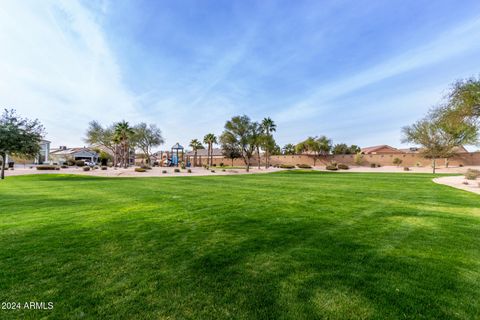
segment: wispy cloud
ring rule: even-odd
[[[321,113],[326,113],[330,110],[326,106],[335,99],[347,94],[376,83],[411,71],[433,65],[455,56],[460,55],[472,50],[480,48],[480,18],[477,18],[460,25],[451,30],[443,33],[433,40],[420,47],[412,49],[362,71],[349,75],[348,77],[337,80],[332,83],[315,88],[311,94],[302,100],[297,102],[292,106],[278,112],[275,117],[280,122],[285,122],[296,121],[308,118]]]
[[[46,126],[50,137],[63,144],[78,143],[84,132],[88,121],[95,118],[107,123],[122,118],[133,118],[137,117],[133,96],[122,83],[122,74],[115,57],[108,45],[104,33],[89,11],[75,0],[62,2],[44,1],[36,2],[4,1],[0,10],[0,41],[2,45],[0,52],[0,106],[16,108],[22,114],[40,119]]]

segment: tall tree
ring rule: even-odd
[[[220,138],[222,150],[222,154],[228,159],[231,159],[231,164],[233,167],[233,161],[238,158],[241,158],[241,153],[237,145],[234,144],[227,140],[227,141],[222,140],[223,135]]]
[[[213,162],[213,144],[217,144],[217,138],[213,133],[209,133],[204,136],[204,143],[207,144],[208,148],[207,152],[208,154],[208,165],[211,166]]]
[[[294,155],[295,153],[295,145],[291,144],[287,144],[283,147],[282,151],[284,155]]]
[[[0,118],[0,155],[2,162],[0,175],[0,179],[4,179],[5,173],[4,175],[7,154],[22,156],[33,157],[38,155],[40,150],[40,143],[42,138],[45,133],[44,128],[37,119],[31,120],[19,117],[13,109],[9,110],[5,109],[4,112]]]
[[[447,132],[456,138],[462,140],[464,144],[478,144],[480,141],[479,137],[480,119],[480,78],[469,78],[471,79],[460,80],[453,84],[449,92],[441,106],[431,111],[431,113],[436,119],[441,127]]]
[[[118,161],[117,143],[116,143],[114,138],[115,134],[115,126],[113,125],[105,128],[97,121],[91,121],[87,130],[86,135],[85,142],[91,145],[99,147],[105,149],[111,153],[113,157],[113,165],[116,166]]]
[[[269,152],[270,154],[272,148],[271,146],[272,140],[274,145],[275,145],[275,143],[273,139],[272,132],[276,132],[276,125],[272,119],[268,117],[263,119],[261,123],[261,127],[265,136],[264,142],[265,158],[265,168],[269,168]]]
[[[203,149],[204,149],[204,147],[198,139],[192,139],[189,145],[192,149],[194,152],[194,166],[196,166],[197,162],[197,154],[198,150]]]
[[[338,144],[335,144],[332,149],[332,153],[336,155],[345,154],[349,154],[350,152],[349,148],[346,143],[342,143]]]
[[[316,165],[316,161],[319,156],[324,155],[324,156],[329,154],[331,150],[332,146],[332,141],[325,136],[319,137],[309,137],[305,140],[297,144],[295,148],[297,153],[303,153],[307,152],[313,155],[314,162],[314,166]]]
[[[264,138],[264,133],[263,135],[261,124],[257,122],[252,122],[251,124],[251,128],[253,143],[254,143],[257,156],[257,165],[259,170],[261,165],[260,151],[260,147],[262,146]]]
[[[134,133],[133,140],[136,146],[141,149],[144,154],[145,154],[147,163],[151,165],[151,154],[152,148],[159,146],[165,142],[162,136],[161,130],[154,124],[147,125],[147,124],[142,122],[137,125],[133,128]]]
[[[433,173],[436,173],[436,160],[440,158],[450,158],[454,153],[454,148],[459,145],[454,136],[445,131],[439,123],[430,117],[427,117],[409,126],[407,126],[402,129],[404,137],[403,138],[403,142],[414,143],[422,146],[420,153],[426,158],[432,160],[432,165]]]
[[[121,165],[126,169],[129,165],[130,154],[132,146],[131,141],[134,137],[135,132],[128,122],[123,120],[115,125],[114,140],[119,144],[121,156]]]
[[[245,115],[241,116],[234,116],[231,120],[227,121],[225,125],[225,129],[220,138],[222,145],[224,144],[233,146],[238,149],[243,159],[246,166],[246,171],[248,172],[250,167],[251,159],[256,148],[255,125],[251,121],[249,117]]]

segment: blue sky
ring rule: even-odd
[[[220,134],[226,120],[234,115],[246,114],[257,121],[269,115],[278,125],[277,140],[280,145],[297,142],[308,136],[327,135],[337,142],[366,146],[381,144],[400,146],[401,128],[419,118],[444,96],[450,83],[458,79],[480,74],[480,1],[474,1],[312,1],[122,1],[8,1],[2,1],[0,11],[0,107],[14,107],[23,115],[40,119],[46,127],[53,145],[81,146],[88,122],[95,119],[107,124],[124,119],[133,123],[141,121],[157,124],[163,131],[167,143],[162,148],[167,149],[177,141],[186,145],[192,138],[201,138],[208,132]]]

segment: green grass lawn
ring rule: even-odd
[[[69,319],[344,319],[478,319],[480,315],[480,196],[433,183],[429,174],[331,173],[293,171],[273,174],[197,177],[157,178],[98,178],[82,176],[48,175],[10,177],[0,183],[0,302],[54,301],[53,310],[0,310],[0,319],[40,318]]]

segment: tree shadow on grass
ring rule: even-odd
[[[241,319],[302,318],[308,319],[335,318],[359,319],[363,318],[396,319],[405,317],[434,319],[457,318],[471,318],[479,312],[478,273],[471,279],[465,278],[456,260],[445,260],[440,256],[422,254],[431,248],[413,238],[404,244],[395,243],[398,252],[381,250],[390,240],[379,237],[376,242],[366,244],[355,232],[359,230],[365,232],[366,226],[351,228],[329,226],[323,219],[287,221],[245,219],[239,216],[223,222],[201,224],[194,220],[167,223],[144,216],[137,219],[133,225],[122,219],[105,222],[94,229],[83,227],[65,229],[47,226],[13,236],[1,255],[3,297],[54,299],[57,305],[50,315],[54,318],[75,317],[98,318],[146,318],[165,317],[191,319],[237,318]],[[442,249],[442,241],[431,244],[437,251]],[[418,248],[414,252],[401,250],[406,246],[410,248],[416,244]],[[474,268],[473,264],[463,262],[462,268]],[[24,310],[25,317],[33,314]],[[371,237],[379,236],[372,230]],[[477,232],[474,225],[470,232]]]

